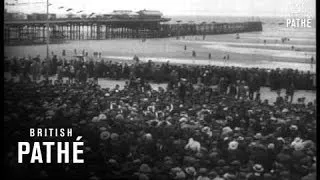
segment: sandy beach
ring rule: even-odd
[[[153,60],[159,62],[165,62],[169,61],[173,63],[210,65],[227,66],[254,67],[267,68],[289,68],[298,69],[304,71],[308,71],[315,72],[315,65],[310,65],[310,57],[315,56],[316,44],[312,34],[302,34],[284,43],[281,42],[281,35],[286,35],[281,33],[276,36],[264,31],[262,32],[240,33],[240,39],[236,39],[236,34],[208,35],[203,40],[203,36],[189,36],[177,38],[175,37],[159,39],[149,39],[145,42],[142,42],[141,39],[123,39],[101,40],[70,41],[63,44],[50,44],[50,51],[60,56],[63,50],[65,50],[69,59],[73,55],[76,48],[78,55],[84,50],[91,55],[95,52],[101,52],[104,59],[109,60],[131,60],[135,54],[143,61]],[[5,47],[5,56],[11,56],[26,57],[39,55],[42,57],[46,56],[46,45],[37,45],[33,46],[13,46]],[[222,60],[228,53],[230,57],[229,61]],[[192,51],[196,51],[196,57],[192,57]],[[211,54],[211,60],[207,59],[210,52]],[[294,46],[297,50],[292,50],[290,46]],[[265,39],[268,41],[265,45],[263,41]],[[184,45],[188,47],[184,51]]]
[[[290,30],[286,31],[280,31],[279,28],[275,30],[272,28],[264,28],[263,32],[240,33],[240,39],[236,39],[236,34],[208,35],[203,40],[203,36],[189,36],[177,38],[175,37],[159,39],[147,39],[146,43],[138,39],[124,39],[102,40],[70,41],[64,44],[54,44],[50,45],[50,51],[60,56],[64,49],[67,54],[66,59],[71,59],[76,48],[78,55],[84,50],[91,55],[95,52],[101,52],[103,60],[108,60],[131,63],[135,54],[144,62],[151,60],[157,63],[163,63],[168,61],[171,63],[195,65],[207,65],[226,66],[249,67],[268,68],[272,69],[279,68],[291,68],[303,71],[308,71],[315,72],[316,65],[310,63],[310,56],[315,56],[316,49],[315,32],[308,30],[302,33],[297,31],[294,36]],[[37,45],[35,46],[13,46],[5,47],[5,55],[23,57],[40,55],[42,57],[46,56],[46,45]],[[306,102],[314,101],[316,94],[314,91],[297,91],[294,98],[294,102],[300,97],[306,97]],[[270,90],[270,88],[264,87],[261,90],[261,99],[268,99],[271,103],[275,101],[276,97],[276,93]],[[125,81],[119,81],[99,79],[99,84],[103,87],[107,87],[111,88],[118,84],[122,87]],[[292,39],[284,43],[281,42],[281,37],[289,37]],[[156,89],[160,86],[165,87],[167,84],[151,84]],[[223,60],[223,56],[230,55],[230,60]],[[290,46],[294,46],[301,51],[292,50]],[[196,51],[196,57],[192,57],[192,51]],[[211,53],[211,60],[208,59],[208,53]],[[186,44],[188,50],[183,50]],[[283,96],[286,90],[282,90]],[[98,62],[101,59],[95,58]],[[266,44],[263,43],[266,39]]]

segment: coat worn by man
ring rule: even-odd
[[[51,66],[52,70],[52,73],[55,74],[56,74],[58,63],[57,64],[58,60],[56,54],[52,59],[51,64],[52,62],[52,68]]]
[[[31,73],[33,77],[34,81],[36,78],[37,80],[40,74],[40,66],[39,62],[34,61],[31,65]]]
[[[86,82],[88,77],[87,76],[86,70],[84,69],[80,69],[79,72],[79,81],[82,82]]]

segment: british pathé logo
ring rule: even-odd
[[[25,162],[34,163],[84,163],[84,159],[80,159],[79,155],[83,154],[83,148],[84,144],[81,140],[82,136],[77,136],[74,142],[31,142],[18,142],[18,163],[27,163]],[[72,133],[72,128],[30,128],[29,133],[30,137],[32,138],[36,137],[41,138],[48,138],[57,137],[62,138],[66,137],[71,138],[73,134]],[[57,158],[51,158],[55,156]],[[26,160],[30,158],[30,161]]]
[[[288,19],[287,20],[287,27],[298,28],[312,28],[311,24],[312,20],[313,19],[307,18],[300,19],[298,18],[290,18]]]
[[[288,28],[312,28],[313,22],[313,13],[312,15],[313,10],[314,9],[311,9],[316,7],[312,7],[311,8],[310,3],[308,7],[306,1],[307,0],[293,0],[289,5],[289,16],[286,20],[286,24]]]

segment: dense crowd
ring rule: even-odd
[[[311,76],[300,72],[276,70],[269,72],[265,70],[221,67],[201,67],[195,66],[183,67],[166,64],[158,65],[147,63],[130,65],[113,63],[98,63],[90,62],[77,65],[78,62],[61,63],[57,61],[55,66],[49,65],[44,74],[54,74],[62,67],[74,67],[75,79],[64,83],[59,79],[53,82],[47,79],[40,82],[24,80],[16,82],[10,79],[5,82],[4,103],[5,108],[4,121],[4,147],[7,153],[5,157],[6,173],[12,178],[33,178],[106,179],[133,179],[146,180],[151,179],[244,180],[316,180],[316,103],[289,103],[280,96],[273,105],[259,99],[248,98],[251,78],[260,86],[268,81],[273,87],[275,79],[279,80],[289,74],[294,85],[298,88],[300,83],[309,83],[297,79]],[[76,135],[83,136],[85,164],[17,164],[17,141],[45,141],[46,139],[31,138],[27,135],[28,129],[38,127],[72,127]],[[128,78],[124,89],[115,88],[109,89],[102,88],[94,81],[86,81],[89,76],[117,78]],[[168,77],[168,89],[153,90],[147,80],[163,80]],[[16,61],[8,67],[16,73],[27,70],[19,69]],[[218,89],[209,88],[210,84],[218,84]],[[30,64],[29,70],[33,72],[34,65]],[[82,77],[82,68],[86,73]],[[284,84],[277,81],[279,87]],[[66,141],[57,138],[54,141]],[[249,88],[244,84],[249,81]],[[231,88],[232,84],[239,88]],[[33,63],[39,63],[36,59]]]
[[[269,87],[273,90],[286,89],[292,88],[302,90],[316,90],[316,73],[306,72],[290,69],[271,69],[230,67],[210,66],[198,66],[192,65],[188,66],[184,65],[175,65],[167,63],[160,64],[156,64],[152,62],[142,63],[121,63],[103,60],[95,61],[89,58],[88,58],[87,62],[77,58],[72,60],[61,59],[56,56],[49,60],[45,60],[41,61],[39,56],[35,58],[24,58],[20,59],[16,58],[5,58],[5,71],[9,71],[15,74],[31,74],[33,79],[37,79],[41,76],[51,76],[57,74],[59,78],[66,77],[73,79],[77,79],[81,81],[85,81],[90,77],[101,78],[124,79],[129,79],[133,77],[139,77],[148,81],[161,82],[165,82],[176,81],[177,79],[184,78],[191,82],[196,83],[201,76],[201,81],[206,85],[218,85],[223,77],[227,85],[238,82],[236,80],[243,81],[248,85],[250,89],[256,89],[261,86]],[[139,57],[135,57],[135,62],[139,61]]]

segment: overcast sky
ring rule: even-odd
[[[290,16],[290,13],[297,12],[301,14],[309,13],[308,15],[315,17],[315,0],[48,0],[52,5],[49,12],[58,14],[62,13],[66,13],[66,9],[58,9],[58,7],[63,6],[67,8],[73,8],[72,14],[82,10],[86,13],[89,14],[93,12],[98,13],[109,13],[115,10],[130,10],[137,11],[142,9],[153,10],[158,10],[162,12],[167,16],[174,15],[215,15],[238,16]],[[30,5],[8,6],[4,6],[10,11],[29,13],[35,12],[42,13],[46,12],[45,4],[28,4]],[[47,0],[17,0],[20,3],[45,2]],[[16,2],[16,0],[4,0],[5,2],[10,3]]]

